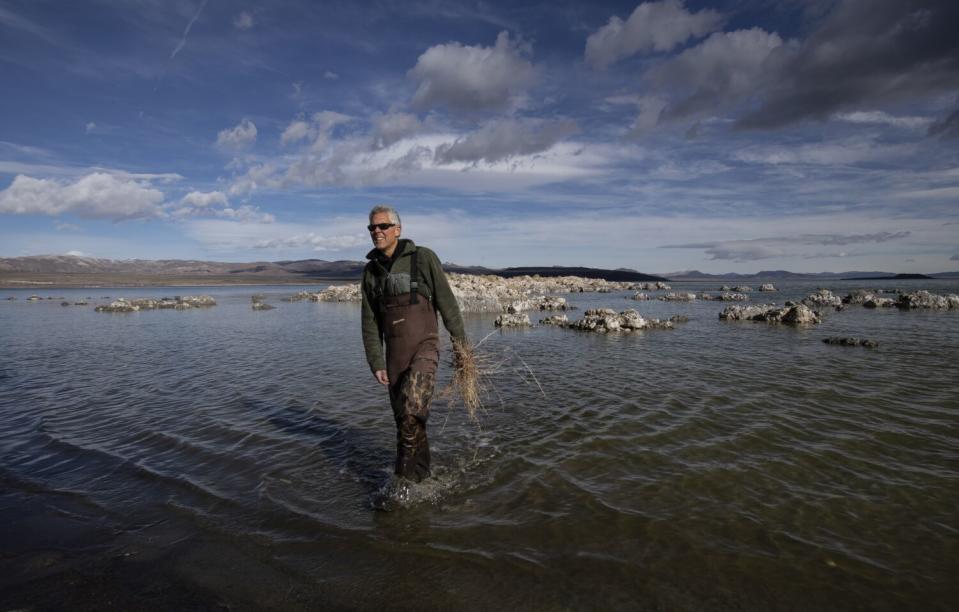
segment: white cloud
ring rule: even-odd
[[[387,147],[407,137],[418,133],[422,128],[422,124],[414,114],[398,112],[379,115],[372,117],[374,146],[378,148]]]
[[[228,207],[214,211],[214,216],[230,219],[245,223],[270,224],[274,223],[276,219],[274,215],[270,213],[261,213],[258,208],[250,205],[243,205],[237,208]]]
[[[699,37],[715,30],[722,24],[723,18],[718,12],[708,9],[693,14],[686,10],[681,0],[663,0],[658,2],[647,2],[639,5],[625,22],[617,16],[611,17],[608,23],[588,37],[585,50],[585,60],[595,68],[603,69],[618,60],[642,51],[668,51],[692,38]]]
[[[236,28],[240,30],[248,30],[253,27],[254,23],[253,16],[247,11],[243,11],[235,18],[233,23]]]
[[[900,158],[911,153],[916,147],[912,143],[889,145],[879,143],[874,138],[852,137],[829,142],[816,143],[807,143],[793,146],[767,145],[748,147],[733,153],[732,158],[741,162],[780,165],[805,164],[828,166],[854,164],[864,162]]]
[[[320,235],[313,232],[287,238],[262,240],[253,244],[253,248],[262,249],[301,248],[306,247],[316,251],[339,251],[369,244],[369,237],[361,233],[328,236]]]
[[[257,129],[254,123],[248,119],[244,118],[239,124],[232,128],[227,128],[218,133],[216,144],[220,147],[230,149],[241,149],[249,146],[256,142],[257,134]]]
[[[301,120],[293,120],[287,127],[281,135],[281,142],[285,145],[297,142],[305,138],[310,134],[311,128],[310,124],[308,122]]]
[[[909,116],[905,117],[899,117],[880,111],[856,111],[848,113],[841,113],[834,115],[834,118],[842,121],[859,124],[879,124],[908,129],[925,129],[934,121],[930,118]]]
[[[70,213],[87,218],[120,220],[161,216],[164,195],[148,183],[96,171],[73,182],[61,182],[50,179],[37,179],[23,175],[16,176],[11,185],[0,193],[0,213],[58,215]]]
[[[338,74],[332,71],[325,71],[323,75],[325,79],[331,80],[335,80],[339,78]]]
[[[430,48],[419,57],[416,66],[407,74],[419,84],[411,102],[415,107],[425,109],[444,107],[455,112],[474,112],[506,109],[518,103],[522,95],[534,82],[536,75],[535,67],[524,57],[529,49],[510,41],[509,34],[504,31],[499,34],[494,47],[470,46],[455,42],[435,46]]]
[[[96,123],[92,122],[88,122],[85,126],[85,132],[86,134],[90,134],[94,132],[96,128]]]
[[[348,115],[328,110],[314,113],[309,121],[301,118],[292,120],[281,136],[281,144],[288,145],[304,140],[310,141],[314,150],[321,149],[328,145],[330,135],[336,126],[347,123],[354,119]]]
[[[743,262],[796,256],[811,259],[848,256],[845,251],[825,252],[817,251],[812,253],[803,251],[804,247],[813,246],[843,246],[868,243],[884,243],[909,237],[911,232],[907,231],[893,232],[884,231],[872,234],[847,235],[839,234],[811,234],[742,240],[730,240],[713,242],[665,245],[659,248],[678,249],[701,249],[712,260],[728,260]]]
[[[226,195],[220,191],[206,192],[192,191],[181,199],[181,204],[198,208],[205,208],[218,205],[223,206],[227,206],[228,202]]]
[[[88,256],[84,252],[77,250],[71,250],[64,253],[64,255],[66,255],[76,257],[84,257]]]
[[[435,149],[435,159],[438,164],[447,164],[455,162],[475,163],[481,161],[492,163],[510,159],[519,156],[527,156],[548,150],[566,136],[578,131],[575,122],[567,120],[552,121],[532,120],[501,119],[487,122],[479,130],[457,139],[451,143],[441,145]]]
[[[658,65],[649,71],[646,78],[656,86],[674,89],[683,92],[679,100],[663,111],[664,118],[682,118],[713,113],[719,109],[742,102],[757,94],[762,88],[767,57],[785,43],[777,33],[770,33],[758,28],[715,33],[701,43]]]
[[[56,223],[55,228],[59,231],[80,231],[81,229],[80,227],[74,224],[66,223]]]

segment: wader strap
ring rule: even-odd
[[[418,277],[417,254],[417,251],[414,250],[411,255],[410,270],[410,304],[418,304],[418,291],[417,289],[418,285],[417,281]]]

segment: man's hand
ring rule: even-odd
[[[384,385],[389,385],[389,378],[386,370],[378,370],[373,373],[378,382]]]

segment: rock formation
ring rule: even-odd
[[[528,314],[515,314],[505,313],[500,315],[495,319],[494,324],[497,327],[532,327]]]
[[[744,320],[773,322],[800,325],[817,324],[821,322],[820,314],[803,304],[788,304],[783,307],[769,305],[729,306],[718,315],[721,320]]]
[[[210,296],[176,296],[172,298],[162,298],[158,300],[151,298],[141,298],[130,300],[120,298],[108,304],[95,307],[96,312],[135,312],[141,310],[166,309],[177,309],[182,310],[197,307],[207,307],[216,306],[216,301]]]
[[[816,292],[811,294],[802,300],[802,303],[809,307],[836,306],[842,305],[842,299],[834,295],[827,289],[821,288]]]
[[[856,338],[854,337],[829,337],[823,339],[823,342],[828,344],[846,346],[862,346],[868,348],[877,348],[880,344],[876,341]]]
[[[959,295],[954,294],[940,295],[931,293],[925,290],[922,290],[900,295],[895,305],[902,309],[954,309],[959,308]]]
[[[771,292],[778,291],[776,287],[772,284],[770,283],[766,283],[768,284],[762,284],[759,289],[760,292]]]
[[[665,295],[658,298],[659,300],[668,301],[694,301],[696,298],[696,294],[687,292],[680,293],[676,293],[670,292]]]

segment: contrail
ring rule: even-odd
[[[193,25],[198,18],[205,7],[208,0],[203,0],[198,9],[187,25],[180,40],[174,49],[170,57],[171,61],[185,45],[187,40],[188,35]]]

